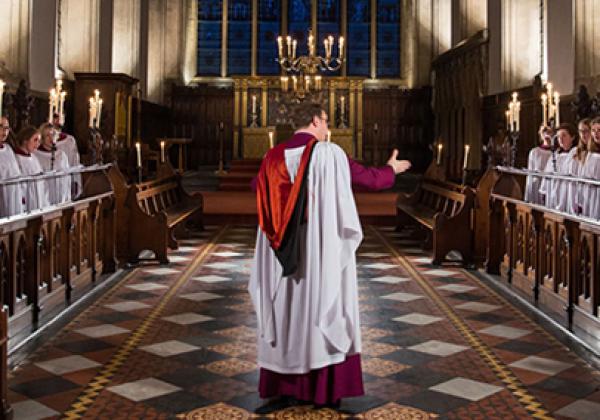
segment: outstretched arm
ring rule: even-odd
[[[367,167],[355,162],[352,158],[348,157],[352,180],[352,185],[359,186],[375,191],[391,188],[394,184],[395,180],[395,175],[404,172],[409,169],[411,165],[409,161],[403,160],[397,160],[398,151],[395,148],[386,165],[381,167]]]

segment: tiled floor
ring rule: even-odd
[[[246,290],[256,228],[235,227],[222,230],[214,228],[194,239],[181,242],[182,246],[170,256],[170,267],[141,267],[28,358],[27,362],[11,373],[9,395],[16,419],[69,418],[140,418],[239,419],[258,418],[252,411],[265,402],[258,399],[254,312]],[[362,362],[366,396],[345,400],[338,412],[299,407],[279,412],[268,418],[358,419],[442,418],[596,418],[600,410],[600,384],[597,373],[473,276],[453,266],[431,267],[429,258],[408,236],[388,229],[364,228],[365,239],[358,254],[358,268],[363,346]]]

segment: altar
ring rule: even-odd
[[[331,141],[341,146],[348,155],[356,159],[362,159],[362,143],[363,139],[362,112],[363,78],[332,77],[322,81],[322,87],[306,92],[304,97],[299,99],[292,90],[287,89],[288,80],[283,77],[250,77],[234,77],[234,125],[233,152],[235,157],[246,159],[260,159],[273,146],[289,138],[297,127],[294,127],[293,115],[300,102],[305,101],[322,104],[323,108],[328,112],[331,135]]]

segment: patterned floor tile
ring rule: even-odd
[[[391,294],[382,296],[381,297],[382,299],[386,299],[393,300],[405,303],[424,298],[424,296],[416,294],[410,293],[399,292]]]
[[[384,377],[398,373],[407,368],[408,366],[389,360],[374,357],[364,360],[362,363],[362,367],[363,371],[369,374],[379,377]]]
[[[174,393],[181,390],[180,388],[160,380],[153,378],[144,379],[119,385],[108,387],[107,390],[119,395],[132,401],[137,402],[160,396]]]
[[[371,278],[370,280],[374,282],[377,282],[389,284],[396,284],[410,281],[410,279],[406,277],[388,276],[383,276],[379,277]]]
[[[41,404],[34,400],[27,400],[12,404],[13,414],[15,420],[19,419],[36,420],[42,419],[60,414],[57,412],[42,404]]]
[[[160,268],[145,269],[144,272],[154,275],[161,276],[179,273],[181,271],[173,268],[162,267]]]
[[[371,263],[367,264],[364,264],[363,267],[366,268],[380,270],[384,270],[397,267],[397,266],[393,264],[381,263]]]
[[[511,339],[516,339],[522,337],[531,333],[531,331],[507,326],[503,325],[496,325],[479,330],[480,333]]]
[[[90,337],[94,338],[98,338],[116,335],[122,334],[130,332],[131,330],[108,324],[104,324],[90,327],[87,327],[75,330],[78,333]]]
[[[462,284],[448,284],[450,285],[445,285],[443,286],[437,287],[438,290],[451,291],[449,292],[462,293],[478,289],[475,287]]]
[[[502,307],[498,305],[494,305],[478,302],[467,302],[469,303],[460,304],[455,306],[456,308],[476,312],[489,312],[494,311]]]
[[[216,374],[229,377],[243,373],[247,373],[256,369],[256,364],[243,360],[235,358],[231,358],[224,360],[213,362],[203,366],[203,368],[207,370]]]
[[[168,341],[162,342],[140,347],[140,349],[149,353],[162,357],[168,357],[178,355],[184,353],[190,352],[199,349],[199,347],[175,340],[170,340]]]
[[[122,312],[126,312],[149,308],[151,306],[140,302],[132,301],[125,301],[116,303],[103,305],[107,308],[112,309],[116,311]]]
[[[458,397],[467,399],[471,401],[478,401],[493,394],[502,390],[503,388],[498,386],[463,378],[458,377],[429,388],[430,390]]]
[[[190,300],[198,302],[210,300],[214,299],[223,298],[221,297],[223,296],[208,292],[199,292],[197,293],[193,293],[183,294],[179,296],[181,298]]]
[[[160,284],[149,282],[146,283],[132,284],[131,284],[124,286],[126,287],[134,290],[143,291],[149,291],[162,289],[166,289],[168,287],[167,286]]]
[[[35,365],[47,371],[56,375],[63,375],[63,374],[81,370],[94,368],[102,365],[94,361],[78,355],[73,355],[60,358],[48,360],[41,362],[35,363]]]
[[[214,275],[207,275],[203,276],[197,276],[192,278],[192,280],[198,281],[206,283],[218,283],[220,282],[231,281],[232,279],[233,278]]]
[[[409,347],[407,348],[410,350],[417,351],[433,355],[440,356],[448,356],[465,350],[469,347],[464,346],[440,341],[436,340],[431,340],[426,342]]]
[[[600,413],[600,403],[584,400],[579,400],[562,408],[556,412],[556,414],[562,416],[574,419],[583,420],[587,420],[595,418],[598,418],[598,414]]]
[[[406,323],[414,325],[427,325],[441,320],[444,318],[429,315],[425,314],[416,313],[407,314],[402,316],[393,318],[394,321]]]
[[[183,313],[164,317],[161,319],[171,322],[182,325],[187,325],[213,320],[214,318],[207,316],[195,313],[187,312],[189,313]]]
[[[510,366],[516,367],[527,370],[543,374],[554,375],[560,372],[573,366],[573,364],[563,362],[535,356],[529,356],[525,358],[515,362],[511,363]]]

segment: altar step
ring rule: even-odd
[[[258,174],[262,160],[256,159],[244,159],[242,160],[233,160],[230,164],[227,174],[220,178],[219,187],[219,191],[251,191],[251,187],[250,185],[253,178]]]

